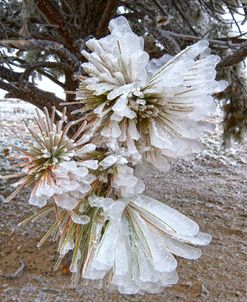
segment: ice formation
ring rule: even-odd
[[[121,217],[116,216],[111,219],[102,237],[94,248],[89,256],[88,264],[82,269],[82,277],[95,280],[106,279],[112,289],[117,288],[122,294],[133,294],[142,293],[146,291],[153,293],[161,292],[163,287],[170,286],[179,280],[176,272],[177,262],[173,254],[188,259],[198,259],[201,255],[200,249],[191,246],[188,244],[206,245],[210,242],[211,236],[207,234],[199,232],[199,227],[195,222],[173,209],[156,200],[144,195],[139,195],[129,200],[126,210]],[[97,232],[91,236],[98,237]]]
[[[45,118],[38,116],[36,121],[40,132],[29,129],[35,141],[27,150],[18,150],[24,159],[22,166],[22,177],[17,184],[17,189],[6,201],[10,200],[24,187],[31,186],[32,190],[29,203],[43,208],[28,220],[33,220],[54,209],[56,213],[56,222],[41,240],[39,246],[51,235],[59,239],[58,247],[59,255],[55,268],[57,269],[64,256],[72,249],[73,253],[70,269],[73,274],[73,283],[77,284],[80,278],[92,280],[98,287],[106,286],[125,294],[134,294],[147,292],[154,293],[160,292],[165,287],[175,284],[179,280],[176,272],[177,262],[175,256],[198,260],[201,254],[201,250],[191,245],[207,245],[211,239],[210,235],[200,232],[197,223],[161,202],[144,195],[145,186],[142,180],[137,177],[137,166],[143,166],[147,162],[164,171],[169,168],[170,162],[178,158],[188,158],[203,149],[199,137],[214,128],[205,119],[214,112],[215,104],[212,95],[221,91],[226,87],[227,82],[215,80],[216,73],[215,68],[220,58],[209,53],[207,41],[201,41],[188,47],[173,58],[167,55],[158,60],[149,60],[149,56],[144,50],[143,38],[135,35],[124,17],[119,17],[111,21],[109,27],[111,34],[99,40],[91,39],[85,43],[92,52],[82,51],[88,62],[82,65],[88,76],[81,78],[80,86],[76,94],[80,108],[74,112],[83,113],[81,118],[74,122],[68,122],[64,111],[60,120],[55,122],[55,108],[50,115],[45,108]],[[79,125],[73,135],[69,131],[75,124]]]
[[[200,41],[193,45],[188,47],[173,58],[165,59],[161,57],[160,62],[167,62],[160,66],[159,60],[150,60],[148,55],[144,50],[143,38],[138,36],[133,33],[127,21],[123,16],[111,21],[109,27],[111,34],[99,40],[91,39],[86,43],[91,52],[83,51],[83,55],[90,61],[82,66],[89,76],[83,79],[76,96],[89,108],[97,110],[101,105],[100,116],[104,127],[100,134],[108,140],[114,139],[120,145],[127,147],[130,153],[141,152],[146,160],[161,170],[167,170],[171,161],[180,157],[189,157],[194,153],[202,151],[203,147],[198,138],[203,134],[213,129],[213,125],[202,120],[215,112],[215,102],[211,95],[220,92],[226,88],[228,82],[215,80],[216,72],[215,67],[220,60],[219,56],[208,54],[208,41]],[[96,97],[98,102],[93,98],[88,98],[88,94]]]

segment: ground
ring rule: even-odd
[[[52,222],[52,216],[21,227],[17,226],[18,222],[29,216],[35,209],[27,204],[28,191],[23,192],[9,204],[2,204],[0,216],[0,234],[1,238],[0,261],[0,277],[1,283],[0,296],[3,302],[11,301],[30,302],[68,302],[91,301],[104,302],[112,301],[173,302],[177,301],[185,302],[202,301],[213,302],[242,302],[247,301],[247,257],[246,224],[247,186],[247,149],[246,145],[232,149],[225,153],[220,148],[220,130],[206,141],[207,149],[203,154],[189,162],[179,161],[172,168],[170,172],[166,174],[151,169],[144,178],[147,187],[146,194],[165,202],[198,222],[203,231],[209,233],[213,236],[212,243],[203,249],[203,256],[198,261],[178,260],[178,271],[180,278],[177,285],[164,290],[162,294],[139,296],[120,295],[116,293],[109,293],[105,290],[97,290],[85,284],[73,289],[70,285],[70,275],[65,262],[57,273],[52,271],[56,258],[56,242],[48,242],[38,250],[36,246],[39,240]],[[21,144],[22,138],[29,139],[27,134],[19,121],[13,126],[13,120],[7,120],[6,113],[0,122],[2,133],[0,140],[1,147],[0,164],[0,174],[10,174],[16,170],[10,166],[14,163],[2,154],[9,144]],[[10,185],[13,180],[2,180],[0,184],[0,195],[7,196],[13,189]]]

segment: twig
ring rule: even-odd
[[[108,0],[99,23],[96,33],[97,36],[99,36],[104,33],[105,33],[105,29],[106,29],[110,18],[112,14],[115,10],[117,6],[119,1],[117,0]]]
[[[58,56],[63,61],[68,63],[69,64],[73,64],[74,67],[79,69],[80,66],[82,62],[77,57],[61,44],[56,42],[54,42],[47,40],[30,39],[28,40],[23,39],[21,40],[0,40],[0,45],[7,47],[15,48],[21,50],[26,50],[35,49],[44,50],[48,53],[54,54]]]
[[[20,263],[20,267],[13,273],[5,277],[8,279],[15,279],[19,277],[20,277],[20,276],[23,272],[25,268],[25,264],[24,263],[20,257],[18,257],[19,263]]]
[[[170,31],[162,30],[163,32],[175,37],[185,40],[193,41],[206,40],[210,43],[216,45],[217,45],[228,48],[233,48],[242,47],[246,45],[247,45],[247,40],[246,42],[238,43],[233,43],[229,41],[225,41],[219,40],[209,39],[196,36],[183,34],[178,33]]]
[[[169,17],[169,15],[159,1],[160,0],[153,0],[153,1],[160,11],[163,16],[167,18]]]
[[[22,173],[14,173],[16,174],[8,175],[0,175],[0,179],[5,179],[5,180],[9,179],[18,178],[26,174]]]
[[[36,5],[40,12],[45,16],[47,20],[53,24],[57,25],[58,27],[57,29],[59,33],[65,40],[65,44],[66,48],[67,48],[74,53],[78,52],[78,50],[74,48],[73,33],[70,26],[69,27],[60,11],[59,7],[55,5],[52,1],[44,0],[35,0]]]
[[[247,56],[247,45],[237,50],[232,54],[221,60],[221,62],[217,65],[217,69],[231,66],[235,65],[239,63],[244,60]]]
[[[196,35],[197,35],[197,33],[193,27],[183,13],[176,3],[177,2],[172,0],[172,2],[174,6],[181,16],[182,18],[188,26],[192,32]]]
[[[226,4],[229,11],[235,24],[236,25],[240,35],[241,33],[242,35],[242,32],[238,23],[234,15],[234,13],[230,7],[229,4]]]
[[[39,62],[28,66],[21,76],[20,76],[19,80],[19,84],[23,83],[24,81],[28,81],[28,79],[30,75],[35,69],[40,68],[55,68],[59,69],[72,71],[72,67],[67,64],[60,62]]]
[[[64,83],[61,82],[54,77],[49,73],[44,71],[41,69],[37,69],[37,72],[49,79],[56,84],[64,89],[65,87]]]

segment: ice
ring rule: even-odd
[[[83,194],[89,192],[91,188],[90,184],[86,182],[81,182],[77,189],[77,191],[78,191]],[[83,196],[82,194],[81,197]]]
[[[179,135],[175,135],[174,132],[169,131],[169,128],[162,125],[156,124],[158,123],[153,122],[151,126],[151,142],[155,147],[159,148],[162,154],[173,157],[184,156],[184,155],[202,151],[205,147],[197,140],[190,139],[181,135],[179,131],[180,129],[175,122],[171,125],[175,129]]]
[[[121,218],[123,212],[126,206],[129,201],[128,199],[120,199],[113,201],[113,203],[111,205],[107,207],[108,206],[103,207],[103,208],[105,212],[106,217],[108,217],[110,219],[116,219]]]
[[[64,255],[63,256],[67,254],[69,250],[73,250],[75,245],[74,246],[74,241],[72,237],[69,237],[62,245],[59,251],[60,255]]]
[[[88,199],[91,206],[96,207],[103,208],[104,212],[104,214],[108,219],[112,219],[112,220],[120,218],[126,206],[129,201],[128,199],[123,199],[125,198],[114,200],[110,198],[106,198],[97,196],[98,195],[92,194],[94,195],[90,195]]]
[[[53,195],[56,189],[56,188],[55,184],[51,183],[52,184],[48,184],[45,180],[39,184],[39,186],[33,190],[31,194],[36,195],[38,197],[45,196],[49,198],[50,197]]]
[[[56,204],[62,208],[63,208],[67,210],[73,210],[77,205],[79,200],[72,195],[72,194],[65,193],[63,194],[55,195],[55,200]]]
[[[163,235],[164,240],[166,248],[172,253],[176,255],[187,259],[191,259],[195,260],[199,258],[201,255],[201,250],[197,248],[195,248],[179,241],[171,238],[169,236]]]
[[[196,245],[201,245],[199,246],[207,245],[211,242],[212,238],[213,237],[209,234],[201,232],[199,232],[196,236],[190,237],[192,236],[186,236],[178,235],[177,233],[176,238],[178,238],[180,240],[185,242],[188,243]]]
[[[137,130],[135,122],[132,120],[130,120],[128,129],[128,133],[131,138],[131,139],[135,140],[139,140],[140,136],[139,132]]]
[[[95,245],[95,249],[83,274],[84,277],[94,280],[104,278],[108,285],[112,289],[117,288],[121,293],[130,294],[140,293],[144,291],[151,293],[156,293],[161,291],[163,287],[170,286],[178,281],[178,276],[175,270],[177,265],[176,259],[171,255],[173,254],[190,259],[197,259],[201,254],[200,250],[184,243],[190,240],[203,244],[209,242],[210,237],[206,234],[198,232],[198,225],[188,218],[163,204],[144,195],[127,199],[127,217],[125,212],[120,216],[112,217],[110,221],[106,225],[103,236],[99,242]],[[107,211],[114,205],[120,206],[120,202],[124,202],[123,199],[115,201],[113,199],[92,195],[89,200],[91,206],[98,206],[102,207]],[[123,166],[123,171],[130,173],[133,172],[131,168]]]
[[[170,272],[162,275],[161,281],[161,285],[163,286],[167,286],[175,284],[178,282],[178,275],[176,271],[172,271],[174,272]]]
[[[145,188],[145,186],[143,182],[139,179],[133,175],[133,169],[124,164],[124,165],[117,166],[117,174],[115,178],[112,183],[112,187],[118,189],[121,193],[122,197],[130,197],[143,192]]]
[[[86,41],[86,44],[88,48],[92,51],[96,52],[99,56],[103,51],[103,49],[101,45],[97,39],[93,38],[94,39],[90,39]]]
[[[121,38],[120,43],[121,55],[124,63],[126,67],[126,71],[128,78],[129,81],[133,82],[137,82],[140,84],[144,84],[147,78],[146,66],[148,62],[149,58],[149,55],[144,51],[143,50],[143,38],[139,37],[134,34],[127,34]]]
[[[118,138],[121,134],[121,130],[117,121],[112,121],[107,125],[105,126],[101,132],[101,135],[107,137],[114,138]]]
[[[160,292],[163,286],[169,286],[176,283],[178,279],[176,271],[177,262],[174,255],[190,259],[198,259],[201,255],[201,250],[191,245],[207,245],[211,239],[210,235],[199,232],[199,226],[192,220],[161,202],[142,194],[145,189],[144,182],[133,173],[136,162],[142,159],[148,161],[160,169],[167,170],[174,159],[190,157],[193,153],[202,151],[202,146],[199,139],[202,134],[212,130],[212,125],[202,120],[214,112],[215,106],[212,95],[225,89],[228,84],[224,81],[216,81],[216,66],[221,58],[208,54],[208,41],[201,41],[187,48],[174,57],[167,56],[149,61],[149,56],[144,50],[144,40],[133,33],[127,21],[123,16],[111,21],[109,26],[111,34],[99,40],[93,39],[86,42],[91,52],[81,51],[89,62],[81,64],[89,76],[82,79],[81,87],[77,93],[77,99],[83,99],[83,103],[92,106],[96,121],[92,117],[88,121],[88,132],[75,143],[68,141],[75,149],[83,143],[88,143],[77,152],[68,147],[57,161],[53,160],[54,165],[48,177],[43,179],[32,193],[29,203],[40,207],[44,206],[49,198],[53,197],[55,204],[65,210],[75,224],[83,225],[88,224],[85,228],[88,232],[85,237],[87,254],[83,256],[84,264],[81,277],[99,281],[99,285],[109,283],[109,288],[117,289],[123,294],[133,294],[147,292],[154,293]],[[71,238],[66,238],[59,252],[62,256],[75,248],[75,237],[79,234],[71,232]],[[71,272],[78,273],[78,261],[82,261],[80,248],[73,258],[73,263],[70,267]],[[41,158],[52,158],[53,151],[42,148]],[[48,143],[55,138],[53,132],[44,139]],[[88,209],[97,214],[89,217],[85,213]],[[95,158],[99,154],[106,156],[98,162]],[[71,158],[75,156],[81,156],[81,161],[76,161]],[[97,142],[97,153],[96,146],[90,142]]]
[[[85,160],[79,164],[81,164],[81,165],[86,167],[87,168],[92,170],[96,170],[98,167],[98,161],[96,160]]]
[[[194,58],[205,51],[208,47],[209,46],[209,42],[206,40],[202,40],[192,45],[187,47],[184,51],[181,52],[181,57],[183,58],[187,56],[191,58]],[[179,55],[178,56],[179,58]]]
[[[95,151],[96,147],[95,145],[90,143],[91,144],[86,144],[85,146],[81,148],[77,154],[78,155],[79,155],[92,152]]]
[[[117,162],[117,157],[114,155],[108,155],[108,156],[103,159],[103,160],[99,162],[99,165],[103,167],[109,167],[113,165]]]
[[[114,165],[117,163],[119,166],[120,164],[120,166],[125,164],[128,163],[127,159],[124,157],[120,155],[116,154],[111,154],[107,156],[101,161],[100,161],[99,165],[106,168]]]
[[[91,206],[94,207],[100,207],[109,206],[113,203],[113,199],[109,198],[106,198],[98,196],[94,194],[93,194],[89,196],[88,200]]]
[[[172,56],[167,54],[164,55],[158,59],[151,59],[148,63],[146,67],[147,71],[150,77],[155,72],[159,69],[159,68],[165,64],[170,60],[172,59]]]
[[[163,203],[145,195],[141,195],[132,200],[133,204],[137,207],[137,209],[146,214],[147,218],[151,220],[152,223],[156,224],[163,229],[172,232],[187,236],[194,236],[198,234],[199,230],[199,226],[193,221],[189,218],[175,210],[169,207]]]
[[[115,250],[115,246],[118,238],[119,233],[120,221],[118,220],[114,220],[109,222],[101,240],[97,248],[92,266],[96,269],[100,268],[102,270],[107,269],[107,270],[111,268],[113,266],[114,262],[115,255],[113,251]]]
[[[127,94],[124,94],[120,96],[115,104],[114,106],[113,104],[112,110],[119,116],[126,117],[130,119],[134,119],[132,118],[136,117],[136,113],[130,109],[129,110],[128,103],[128,99]]]
[[[29,199],[29,204],[32,205],[39,207],[40,207],[40,208],[45,206],[47,202],[48,198],[45,196],[36,196],[35,194],[31,194],[30,198]]]
[[[109,24],[109,28],[112,34],[113,35],[119,37],[127,33],[132,33],[132,30],[126,18],[122,16],[119,17],[111,20]]]
[[[155,148],[152,148],[150,151],[146,152],[145,157],[146,162],[147,160],[147,166],[149,163],[151,164],[159,170],[163,171],[164,172],[168,172],[170,168],[171,164],[171,158],[170,160],[160,152],[160,150]],[[138,175],[139,173],[139,166],[138,168]]]
[[[115,88],[115,85],[111,83],[102,83],[98,84],[95,83],[85,86],[90,90],[94,91],[94,95],[99,96],[97,95],[101,95],[109,91],[110,91]]]
[[[117,88],[116,88],[109,93],[107,97],[109,100],[113,100],[117,98],[118,97],[123,94],[128,95],[128,93],[132,91],[132,89],[136,87],[137,85],[136,83],[133,83],[129,84],[125,84]],[[123,110],[126,106],[126,100],[128,99],[122,99],[121,101],[117,101],[113,107],[113,110]]]
[[[100,134],[105,137],[105,142],[109,146],[110,141],[120,145],[125,141],[130,155],[143,153],[145,159],[162,170],[167,170],[174,158],[191,158],[194,154],[202,151],[203,147],[198,140],[202,134],[213,129],[209,123],[197,123],[213,113],[213,102],[208,98],[213,94],[226,89],[227,83],[223,81],[215,81],[216,71],[215,67],[221,58],[210,54],[208,41],[203,40],[189,46],[174,57],[167,56],[149,61],[148,55],[144,50],[144,44],[143,39],[132,32],[127,20],[122,16],[111,21],[109,26],[111,34],[99,40],[93,39],[88,41],[87,45],[91,49],[91,53],[82,52],[91,64],[83,64],[89,73],[89,77],[84,80],[88,88],[96,95],[106,94],[107,99],[113,101],[108,103],[112,111]],[[134,100],[138,103],[143,103],[136,99],[139,95],[146,103],[146,98],[154,100],[153,104],[157,112],[157,118],[148,121],[146,130],[138,133],[137,129],[141,129],[139,124],[139,113],[130,109],[129,102]],[[149,153],[140,151],[145,148],[151,148]],[[151,77],[147,80],[147,73],[153,73]]]
[[[86,215],[77,215],[74,211],[70,211],[69,213],[71,218],[72,218],[73,222],[77,223],[75,224],[79,224],[83,225],[89,223],[90,219],[90,217]]]
[[[120,234],[116,245],[115,256],[116,258],[114,264],[114,274],[116,277],[126,275],[129,269],[129,267],[128,254],[126,242],[126,238],[127,234],[126,229],[123,228],[123,226],[120,231]]]
[[[162,272],[170,272],[176,269],[177,264],[176,260],[166,249],[164,243],[162,239],[158,233],[151,232],[144,221],[140,216],[140,215],[133,211],[132,213],[134,221],[140,226],[135,228],[139,233],[138,238],[144,247],[146,244],[146,253],[155,270]],[[141,232],[137,230],[141,230]]]

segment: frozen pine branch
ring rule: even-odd
[[[37,109],[36,128],[26,125],[32,137],[25,149],[15,148],[12,155],[20,161],[21,172],[11,177],[20,179],[13,185],[17,188],[4,202],[10,202],[25,188],[31,188],[29,203],[42,209],[21,223],[33,222],[54,210],[56,219],[38,244],[39,248],[51,236],[58,241],[58,258],[54,268],[58,269],[64,257],[72,250],[70,269],[72,275],[72,284],[77,285],[81,279],[89,281],[94,286],[118,291],[123,294],[159,293],[165,288],[178,282],[176,255],[191,260],[197,260],[202,252],[197,246],[209,245],[212,236],[200,231],[197,223],[161,202],[144,194],[145,185],[139,174],[143,174],[151,165],[165,172],[169,170],[170,164],[178,159],[189,159],[202,150],[201,136],[209,133],[215,126],[206,119],[214,114],[216,104],[213,95],[222,93],[228,84],[225,80],[216,81],[216,66],[220,61],[220,57],[210,53],[209,42],[204,39],[188,46],[174,56],[165,55],[158,59],[151,59],[145,50],[143,37],[136,35],[125,17],[121,16],[111,20],[109,24],[110,34],[98,39],[94,38],[88,39],[85,43],[87,50],[83,49],[80,54],[86,59],[82,66],[84,74],[79,77],[79,86],[74,93],[75,100],[61,103],[62,114],[57,117],[57,107],[44,108],[42,115]],[[16,83],[15,92],[26,92],[31,88],[28,79],[31,72],[38,68],[60,68],[59,62],[42,62],[30,65],[22,75],[3,66],[2,75]],[[65,72],[71,71],[70,65],[64,65]],[[78,126],[75,131],[70,131],[74,126]],[[71,109],[69,113],[64,105]]]

